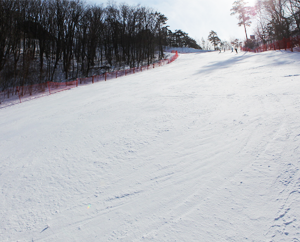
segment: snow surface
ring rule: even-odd
[[[176,51],[179,53],[197,53],[201,52],[203,53],[208,52],[212,52],[212,50],[207,50],[197,49],[186,47],[168,47],[164,50],[167,52]]]
[[[261,53],[199,53],[180,55],[178,60],[169,65],[133,75],[77,88],[9,107],[0,110],[0,241],[208,241],[300,241],[300,54],[282,51],[272,51]]]

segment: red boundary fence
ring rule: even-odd
[[[296,47],[300,47],[300,36],[295,36],[297,37],[283,38],[282,40],[273,42],[273,43],[262,45],[257,48],[253,50],[248,48],[243,47],[242,50],[244,51],[255,52],[255,53],[267,51],[272,50],[280,50],[284,49],[286,50],[288,49],[292,51]]]
[[[99,75],[83,78],[77,78],[76,80],[67,82],[50,82],[25,86],[20,86],[12,88],[9,88],[1,92],[0,93],[0,108],[6,107],[18,103],[22,103],[22,101],[26,101],[44,96],[50,95],[61,91],[68,90],[75,87],[78,87],[78,85],[84,85],[93,83],[101,81],[105,81],[116,78],[133,74],[155,68],[166,64],[170,64],[178,58],[178,51],[171,52],[176,54],[168,59],[160,60],[160,61],[150,65],[133,68],[106,73]]]

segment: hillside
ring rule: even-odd
[[[300,235],[300,88],[300,54],[281,51],[271,51],[257,54],[249,53],[201,53],[181,54],[177,60],[169,65],[113,80],[80,87],[9,107],[0,109],[0,241],[218,241],[299,241]]]

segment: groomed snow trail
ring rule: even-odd
[[[183,54],[172,64],[149,71],[118,79],[77,88],[0,110],[0,241],[205,241],[300,241],[300,60],[300,53],[293,53],[277,51],[257,54],[247,53],[207,53]]]

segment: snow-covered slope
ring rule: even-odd
[[[300,231],[300,53],[275,51],[256,54],[248,53],[198,53],[182,55],[170,65],[118,79],[77,88],[0,110],[0,241],[210,241],[300,241]]]
[[[179,53],[199,53],[212,52],[211,50],[207,51],[207,50],[196,49],[187,47],[168,47],[164,50],[167,52],[176,51]]]

